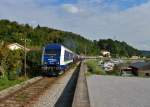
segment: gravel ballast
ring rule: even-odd
[[[107,76],[100,76],[92,75],[94,76],[89,76],[87,77],[89,93],[91,105],[91,107],[150,107],[150,78],[145,78],[129,77],[125,77]]]
[[[44,94],[39,97],[41,98],[37,98],[39,99],[35,102],[34,103],[32,106],[33,107],[54,107],[59,98],[64,90],[68,82],[73,74],[75,70],[75,67],[74,69],[67,71],[67,74],[54,83],[48,90],[45,91],[47,92],[42,93]]]

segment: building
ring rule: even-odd
[[[123,66],[125,67],[121,67],[120,75],[123,76],[127,77],[126,76],[128,77],[129,76],[134,76],[132,72],[132,68],[127,67]]]
[[[129,59],[139,59],[141,57],[139,56],[133,56]]]
[[[102,53],[101,54],[105,57],[111,57],[110,52],[105,50],[104,50],[100,52]]]
[[[134,63],[129,66],[132,70],[132,73],[137,76],[150,76],[150,62],[138,62]]]
[[[114,68],[115,64],[111,62],[105,62],[103,66],[104,70],[107,71],[112,71]]]
[[[11,44],[10,44],[7,46],[8,48],[9,49],[13,51],[13,50],[17,50],[20,49],[24,50],[24,46],[21,45],[17,43],[13,43]],[[29,51],[31,49],[26,48],[26,51]]]

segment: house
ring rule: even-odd
[[[10,44],[7,46],[8,48],[9,49],[13,51],[13,50],[17,50],[20,49],[24,50],[24,48],[25,47],[17,43],[13,43],[11,44]],[[26,48],[25,50],[28,51],[31,49]]]
[[[139,56],[133,56],[129,59],[139,59],[141,57]]]
[[[105,62],[103,66],[104,70],[107,71],[112,71],[115,65],[115,64],[109,61],[110,62]]]
[[[134,63],[129,66],[132,70],[132,73],[137,76],[150,76],[150,62],[136,62]]]
[[[124,66],[122,67],[121,68],[120,75],[123,76],[133,76],[132,70],[133,69],[125,66]]]
[[[101,51],[101,54],[105,57],[111,57],[110,54],[110,52],[105,50]]]

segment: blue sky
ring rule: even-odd
[[[41,6],[55,5],[56,5],[67,4],[65,3],[70,4],[76,4],[77,2],[77,0],[36,0],[37,3]]]
[[[101,5],[102,4],[107,6],[107,8],[111,7],[112,5],[119,6],[117,7],[121,10],[125,10],[129,8],[133,8],[132,7],[140,5],[144,3],[146,3],[150,0],[81,0],[84,1],[97,5]],[[81,1],[79,0],[35,0],[35,1],[38,5],[42,7],[47,6],[55,5],[55,6],[63,4],[77,4]]]
[[[150,0],[106,0],[105,3],[109,5],[107,6],[112,5],[116,5],[120,8],[119,9],[123,10],[134,7],[140,5],[149,1]]]
[[[13,21],[17,21],[20,23],[27,23],[33,26],[40,24],[42,26],[46,26],[68,31],[74,32],[80,34],[85,37],[94,40],[94,39],[111,38],[115,38],[121,41],[125,41],[135,47],[139,49],[150,50],[150,29],[149,31],[150,25],[150,0],[0,0],[0,19],[8,19]]]
[[[149,1],[149,0],[85,0],[88,2],[92,2],[96,4],[102,3],[100,2],[102,1],[103,4],[108,6],[108,7],[112,5],[117,5],[119,9],[123,10],[136,6],[140,5]],[[80,1],[78,0],[36,0],[39,5],[43,6],[54,5],[69,4],[76,4]]]

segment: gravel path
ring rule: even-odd
[[[57,81],[43,94],[38,100],[39,101],[34,102],[33,106],[31,107],[55,107],[55,105],[57,101],[61,95],[64,90],[64,88],[65,88],[73,73],[75,69],[73,69],[69,71],[68,70],[67,74]]]
[[[88,85],[89,89],[89,93],[90,97],[91,107],[150,107],[150,78],[144,78],[128,77],[124,77],[106,76],[93,76],[95,75],[87,77]]]

